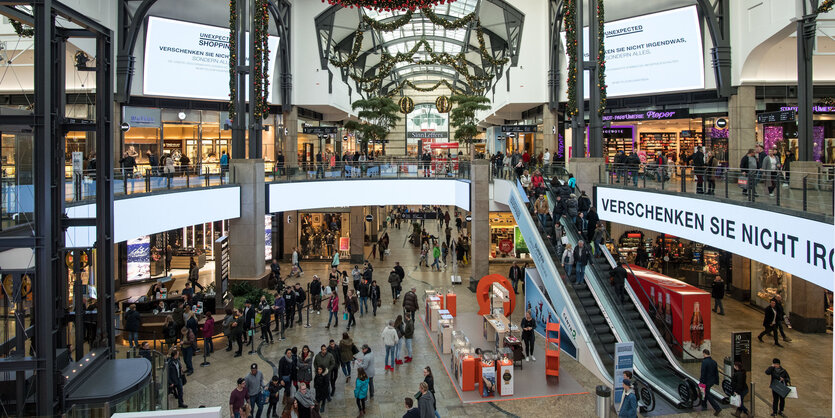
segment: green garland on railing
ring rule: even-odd
[[[818,9],[817,12],[819,14],[827,13],[831,11],[835,5],[835,0],[825,0],[820,4]]]
[[[235,81],[237,60],[237,36],[236,29],[238,17],[236,11],[236,4],[237,0],[230,0],[229,6],[230,10],[229,25],[230,30],[229,41],[229,99],[229,120],[235,120],[237,116],[236,113],[235,98],[237,91],[237,86]]]
[[[388,32],[401,28],[411,20],[413,15],[413,11],[409,10],[395,20],[389,23],[382,23],[364,14],[363,13],[362,21],[371,27],[376,30]]]
[[[568,55],[567,82],[567,90],[568,100],[566,109],[568,117],[572,117],[578,113],[578,102],[576,88],[577,66],[576,68],[577,48],[577,30],[575,26],[575,2],[580,0],[566,0],[564,4],[564,9],[563,22],[566,34],[566,51]]]
[[[24,29],[24,24],[19,21],[10,18],[10,23],[13,27],[16,34],[20,37],[33,37],[35,33],[34,28],[29,27]]]
[[[491,54],[487,50],[485,42],[484,37],[483,29],[479,20],[476,29],[477,38],[479,45],[479,49],[481,53],[483,59],[489,63],[494,66],[500,66],[505,64],[509,62],[509,58],[505,57],[506,58],[497,59],[493,58]]]
[[[355,32],[354,42],[353,44],[351,53],[347,56],[345,60],[339,61],[334,58],[330,58],[330,63],[337,67],[347,67],[353,65],[358,57],[361,50],[362,45],[364,36],[362,31],[359,27]]]
[[[605,71],[605,51],[604,8],[604,0],[597,0],[598,28],[599,45],[597,58],[598,64],[598,86],[600,93],[600,99],[598,111],[598,115],[602,116],[606,108],[607,100],[607,91]]]
[[[254,25],[255,53],[251,80],[254,84],[255,96],[252,100],[253,106],[253,115],[256,121],[259,121],[269,114],[269,109],[267,100],[270,84],[267,70],[269,67],[269,46],[268,42],[269,36],[268,32],[269,24],[268,0],[255,0]]]
[[[430,8],[423,8],[425,9],[420,9],[422,14],[430,20],[433,24],[444,27],[446,29],[456,29],[463,28],[477,19],[475,11],[458,19],[451,21],[445,19],[439,16]]]

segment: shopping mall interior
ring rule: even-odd
[[[228,2],[132,0],[19,0],[0,5],[0,417],[471,417],[835,416],[833,301],[835,276],[835,0],[232,0]]]

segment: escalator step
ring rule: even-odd
[[[581,303],[584,307],[588,307],[597,306],[597,304],[595,300],[593,299],[581,299]]]
[[[587,298],[592,298],[592,295],[590,291],[586,289],[580,289],[576,291],[577,296],[582,299]]]
[[[652,338],[652,334],[650,330],[645,328],[641,329],[640,329],[638,333],[642,338],[647,339]]]
[[[601,334],[600,339],[603,344],[611,344],[615,342],[615,339],[613,335],[609,334],[610,335],[602,335]]]
[[[600,309],[595,306],[587,309],[586,308],[586,312],[592,317],[601,317],[601,313]]]
[[[605,318],[604,318],[601,316],[596,316],[591,318],[590,319],[590,323],[594,325],[600,325],[605,323]]]
[[[597,335],[603,335],[607,333],[610,333],[610,329],[607,324],[602,326],[596,326],[595,325],[594,330]]]

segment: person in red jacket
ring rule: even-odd
[[[207,356],[214,352],[213,342],[212,339],[214,332],[214,320],[212,315],[208,314],[202,328],[202,334],[204,341],[204,349]]]

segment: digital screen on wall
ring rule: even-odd
[[[703,89],[705,85],[704,76],[704,52],[699,17],[695,5],[666,11],[604,23],[604,36],[607,96],[612,97]],[[585,59],[589,60],[588,47],[588,27],[583,33],[584,39]],[[585,99],[589,98],[589,78],[586,72],[584,86]],[[563,32],[563,43],[565,46],[565,33]]]
[[[143,91],[145,95],[180,97],[220,100],[229,100],[229,28],[205,25],[162,18],[152,16],[148,18],[145,40]],[[279,39],[271,35],[268,42],[270,53],[270,62],[268,68],[270,86],[274,86],[273,78]],[[267,101],[271,101],[271,87]]]
[[[146,235],[138,238],[127,241],[127,282],[150,279],[150,236]]]
[[[265,260],[268,261],[272,260],[272,215],[265,215],[265,227],[264,231],[265,235]]]

